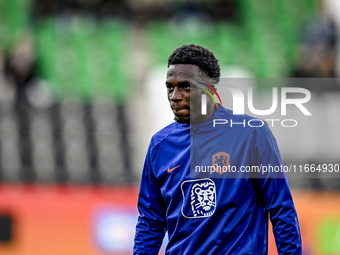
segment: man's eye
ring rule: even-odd
[[[167,90],[173,90],[173,86],[167,86]]]
[[[188,90],[190,90],[190,85],[185,85],[184,84],[183,89]]]

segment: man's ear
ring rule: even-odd
[[[209,85],[216,90],[214,91],[217,91],[216,85],[218,83],[216,81],[212,79],[213,80],[211,80]],[[214,92],[209,90],[213,95],[214,93]]]

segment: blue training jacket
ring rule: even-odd
[[[138,202],[139,215],[135,237],[134,254],[145,255],[158,254],[165,232],[168,231],[169,242],[166,248],[166,254],[176,255],[245,254],[268,254],[268,218],[270,218],[279,254],[302,254],[299,224],[288,183],[280,154],[276,141],[267,125],[247,115],[233,115],[231,111],[219,105],[213,116],[203,124],[192,126],[175,122],[164,128],[153,136],[147,153],[143,171]]]

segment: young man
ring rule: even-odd
[[[193,176],[198,166],[218,166],[227,168],[232,166],[239,170],[252,166],[284,166],[275,139],[267,125],[256,127],[237,125],[231,126],[223,125],[213,126],[214,119],[227,119],[235,123],[254,119],[245,115],[234,115],[230,111],[208,99],[206,114],[201,115],[201,95],[208,90],[215,90],[207,85],[204,90],[189,82],[195,79],[206,79],[213,88],[219,81],[220,69],[217,59],[209,50],[197,45],[185,45],[175,50],[169,58],[166,84],[168,93],[168,99],[176,121],[158,132],[152,138],[146,157],[141,184],[138,205],[140,214],[136,229],[134,254],[158,254],[165,232],[168,231],[169,242],[166,248],[166,254],[192,255],[229,254],[267,254],[268,238],[268,217],[270,216],[279,254],[301,254],[301,240],[297,216],[285,173],[267,174],[256,179],[252,174],[242,172],[232,173],[219,171],[203,176]]]

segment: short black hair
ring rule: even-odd
[[[178,48],[172,53],[168,59],[168,66],[178,64],[192,64],[198,66],[202,72],[206,74],[210,78],[214,79],[218,84],[220,76],[220,67],[218,61],[213,53],[207,49],[199,45],[189,44],[191,45],[184,45]]]

